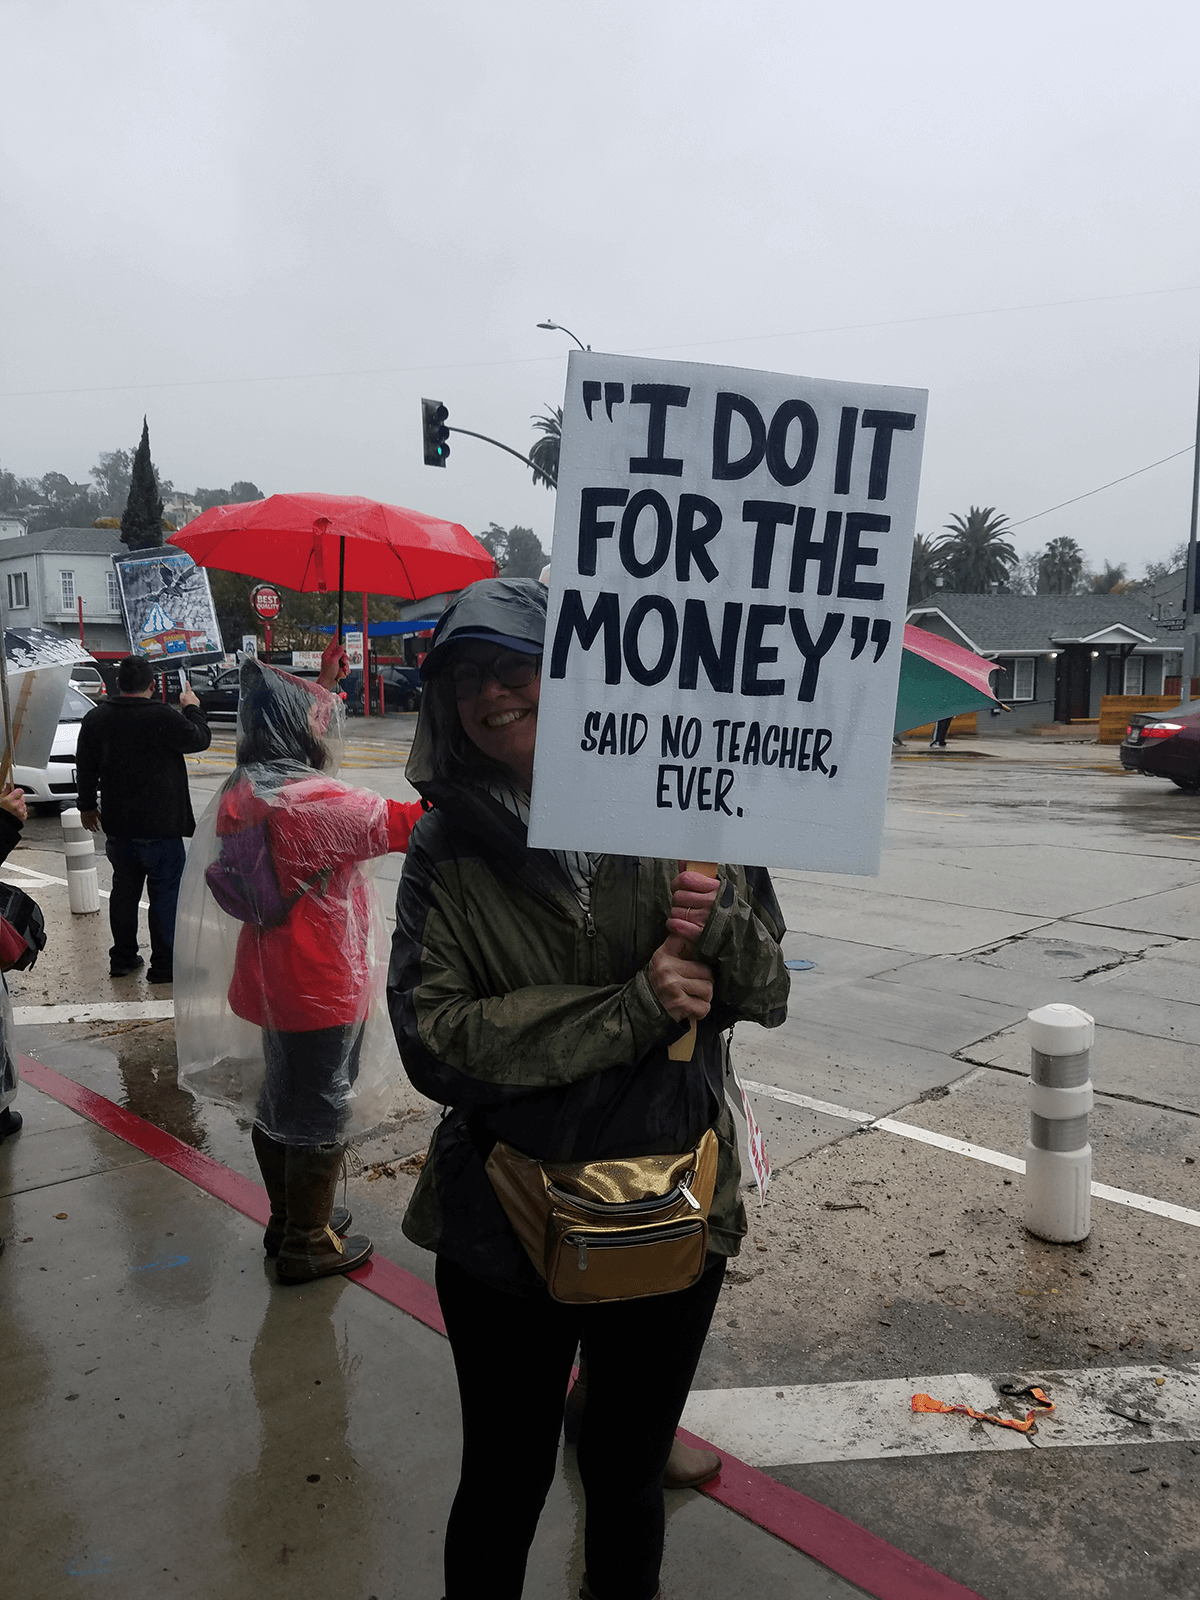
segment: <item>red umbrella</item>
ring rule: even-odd
[[[360,497],[307,493],[274,495],[259,501],[211,508],[166,541],[189,554],[198,565],[257,577],[300,592],[325,592],[336,587],[339,594],[338,635],[341,639],[345,589],[415,599],[463,588],[476,580],[496,575],[495,560],[464,527],[414,511]]]

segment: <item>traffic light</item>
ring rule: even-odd
[[[448,414],[447,407],[439,400],[422,399],[422,415],[424,462],[428,466],[444,467],[450,451],[448,440],[450,431],[446,425]]]

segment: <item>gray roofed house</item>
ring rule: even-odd
[[[128,654],[130,647],[123,623],[111,557],[125,551],[117,529],[62,527],[26,533],[19,526],[6,536],[0,529],[0,576],[7,622],[13,626],[36,626],[79,639],[80,603],[82,599],[84,645],[94,656],[114,658]]]
[[[1158,617],[1171,609],[1146,590],[1107,595],[1063,595],[961,594],[941,591],[909,609],[908,622],[952,640],[1002,666],[994,685],[999,698],[1012,707],[1012,715],[991,731],[1016,731],[1020,728],[1098,718],[1101,695],[1171,694],[1178,686],[1181,634],[1163,626]]]

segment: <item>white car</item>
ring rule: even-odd
[[[93,709],[93,702],[77,689],[69,686],[65,693],[63,707],[52,745],[48,765],[44,768],[34,768],[16,765],[13,770],[13,784],[23,790],[31,810],[45,806],[59,810],[64,805],[73,805],[77,798],[75,757],[79,728],[84,716]]]
[[[82,662],[73,666],[70,675],[70,684],[94,702],[98,702],[106,697],[107,692],[104,680],[97,667],[90,663]]]

